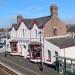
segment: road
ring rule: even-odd
[[[38,64],[34,64],[29,61],[29,60],[19,56],[12,56],[8,54],[7,58],[6,56],[5,58],[4,53],[1,53],[0,56],[0,61],[3,65],[7,66],[7,67],[15,72],[19,75],[59,75],[59,74],[49,67],[46,67],[44,64],[44,70],[41,72],[39,68],[39,65]]]

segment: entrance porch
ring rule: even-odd
[[[29,45],[29,50],[28,50],[30,58],[30,61],[36,62],[40,62],[41,60],[41,50],[42,52],[41,44],[38,42],[31,42]]]
[[[18,55],[18,44],[17,46],[18,42],[17,40],[13,40],[11,41],[10,42],[10,47],[11,49],[10,54],[14,55]]]

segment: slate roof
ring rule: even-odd
[[[17,24],[12,24],[12,27],[7,29],[9,30],[7,31],[11,31],[13,27],[14,27],[14,28],[16,31],[19,25]]]
[[[46,23],[51,19],[51,16],[47,16],[45,17],[37,18],[35,19],[37,24],[39,28],[43,28]]]
[[[75,32],[75,25],[70,25],[68,29],[68,32]]]
[[[26,26],[28,29],[32,29],[32,28],[35,22],[38,28],[43,28],[47,21],[48,22],[50,20],[51,16],[45,16],[47,17],[43,17],[32,19],[22,19],[20,23],[18,24],[13,24],[11,28],[10,29],[10,30],[14,27],[16,31],[19,27],[21,22],[23,21]]]
[[[51,39],[46,40],[48,41],[61,48],[62,49],[63,48],[72,47],[70,46],[75,46],[75,39],[74,39],[71,37],[65,37],[61,38],[57,38]]]
[[[30,29],[34,26],[32,24],[34,20],[32,19],[24,19],[22,20],[28,29]]]
[[[40,42],[39,42],[33,41],[35,42],[32,42],[28,45],[41,45]]]

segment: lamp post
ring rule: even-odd
[[[5,52],[4,56],[6,57],[7,56],[6,49],[6,40],[4,40]]]
[[[41,54],[40,52],[41,57],[40,66],[40,70],[43,71],[43,59],[42,55],[43,51],[42,53],[42,47],[41,36],[42,33],[40,29],[39,35],[40,33],[40,46]]]

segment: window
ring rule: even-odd
[[[13,47],[16,47],[17,44],[15,43],[14,42]]]
[[[37,30],[35,30],[36,34],[36,38],[37,36]]]
[[[24,36],[24,28],[23,30],[23,38]]]
[[[58,56],[58,52],[56,50],[55,52],[55,56]]]
[[[52,51],[48,50],[48,57],[51,62],[51,52]]]
[[[17,51],[17,48],[13,48],[13,51]]]
[[[32,55],[35,60],[37,58],[40,57],[40,51],[37,52],[33,51],[32,50]]]
[[[55,27],[53,30],[53,35],[57,35],[57,29]]]
[[[36,53],[36,57],[40,57],[40,51],[39,51],[37,52]]]
[[[10,44],[12,52],[17,52],[17,43],[12,43]]]
[[[55,56],[57,56],[58,56],[58,52],[56,50],[55,52]],[[57,60],[59,59],[56,57],[56,61]]]
[[[26,46],[24,45],[23,46],[26,50]]]

